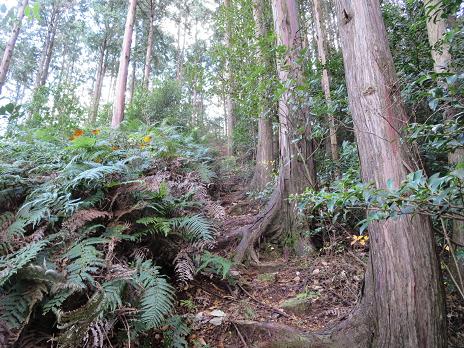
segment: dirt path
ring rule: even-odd
[[[276,246],[268,245],[261,248],[262,264],[234,267],[226,279],[222,279],[208,275],[201,275],[178,295],[180,302],[179,311],[184,314],[190,313],[193,318],[193,331],[191,339],[209,347],[254,347],[257,342],[263,342],[262,332],[243,328],[243,323],[264,323],[288,325],[301,330],[320,330],[335,323],[347,315],[357,301],[364,270],[362,263],[353,258],[364,259],[367,253],[363,250],[356,251],[357,255],[345,253],[322,253],[316,256],[310,256],[285,260]],[[246,198],[240,178],[234,177],[223,183],[217,199],[226,210],[226,218],[220,230],[219,239],[229,236],[252,221],[259,208],[258,204]],[[230,243],[222,246],[217,252],[225,257],[232,255],[236,244]]]

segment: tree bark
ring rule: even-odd
[[[231,157],[234,153],[234,144],[233,139],[235,123],[235,107],[233,97],[234,86],[234,81],[232,67],[230,60],[227,63],[227,82],[228,86],[226,96],[226,105],[227,141],[227,155]],[[229,50],[231,47],[231,40],[232,32],[230,20],[228,17],[226,21],[225,40],[226,46]],[[229,17],[230,15],[230,0],[224,0],[224,7],[226,12],[226,16]]]
[[[442,40],[447,29],[447,21],[442,18],[443,11],[440,7],[442,0],[425,0],[424,3],[427,16],[427,30],[429,42],[431,48],[431,52],[434,63],[434,71],[438,73],[447,72],[449,71],[449,66],[451,62],[451,57],[449,44],[442,42]]]
[[[126,20],[125,31],[121,53],[118,72],[118,79],[115,99],[113,107],[112,128],[118,128],[124,117],[125,96],[127,84],[129,62],[130,58],[133,29],[135,21],[137,0],[130,0],[129,3],[128,14]]]
[[[373,321],[373,347],[447,347],[445,306],[441,278],[430,221],[427,217],[416,215],[372,223],[369,228],[371,245],[370,254],[371,269],[366,278],[366,295],[372,305]],[[373,182],[379,188],[386,188],[387,180],[392,180],[396,188],[411,170],[417,166],[401,138],[402,129],[407,123],[407,116],[400,96],[400,92],[378,0],[355,1],[338,0],[338,12],[348,94],[361,163],[362,176],[365,182]]]
[[[47,34],[41,56],[40,64],[37,72],[35,84],[36,89],[39,87],[44,86],[48,78],[49,70],[53,52],[58,23],[60,12],[60,10],[57,5],[54,4],[51,12],[49,26],[48,24]]]
[[[151,72],[151,64],[153,47],[154,33],[154,1],[150,0],[149,2],[150,8],[149,21],[149,30],[147,42],[147,48],[146,52],[144,72],[143,87],[148,90]]]
[[[452,72],[451,66],[452,58],[449,44],[443,41],[447,28],[448,24],[446,19],[442,18],[443,12],[441,8],[442,0],[426,0],[424,4],[427,16],[427,27],[428,37],[431,48],[431,53],[434,63],[434,71],[438,73],[443,73]],[[464,244],[464,221],[454,220],[452,234],[455,241],[460,244]],[[448,154],[448,163],[454,168],[459,163],[464,162],[464,149],[460,148]],[[451,121],[456,117],[457,111],[450,107],[445,110],[445,121]],[[458,270],[464,276],[464,258],[458,259],[459,267],[457,271],[453,264],[452,269],[457,273]],[[446,81],[442,80],[441,84],[443,88],[447,88]],[[457,247],[457,251],[464,251],[462,247]],[[459,279],[458,274],[456,279]]]
[[[261,96],[261,110],[258,121],[258,138],[256,152],[256,164],[253,178],[251,182],[251,188],[262,191],[268,183],[272,180],[273,158],[273,147],[272,140],[273,138],[271,112],[272,107],[271,102],[268,97]],[[256,37],[258,42],[267,36],[267,31],[266,20],[264,14],[264,4],[263,0],[253,0],[253,13],[256,29]],[[265,67],[267,76],[274,70],[272,64],[260,47],[258,47],[259,62]]]
[[[313,0],[314,8],[314,19],[316,31],[318,54],[320,62],[322,66],[322,77],[321,81],[327,105],[329,108],[331,103],[330,80],[330,76],[327,67],[327,44],[325,30],[326,29],[323,25],[323,14],[320,0]],[[333,114],[329,113],[328,118],[330,138],[330,146],[332,158],[334,162],[335,167],[338,168],[337,164],[339,159],[338,152],[338,143],[335,122],[335,118]],[[335,174],[338,177],[340,173],[338,169],[336,169]]]
[[[279,175],[276,187],[268,203],[264,209],[245,233],[237,249],[235,257],[235,262],[241,262],[247,254],[257,263],[258,258],[254,250],[254,245],[265,232],[280,236],[282,235],[291,236],[295,242],[300,242],[295,234],[297,227],[297,219],[295,207],[287,200],[291,194],[302,193],[305,188],[309,186],[315,187],[316,181],[312,142],[310,141],[311,129],[309,123],[309,110],[296,107],[289,87],[279,102],[279,119],[280,127],[279,134],[280,154]],[[277,35],[278,44],[287,47],[286,58],[278,63],[278,72],[281,83],[287,87],[291,80],[296,81],[302,81],[303,77],[301,68],[296,62],[300,53],[302,43],[302,39],[299,35],[298,10],[296,0],[272,0],[272,7],[274,19],[274,25]],[[306,251],[311,251],[312,245],[308,243]]]
[[[104,77],[106,69],[106,63],[107,39],[106,34],[100,49],[100,53],[96,79],[92,110],[91,115],[91,124],[95,124],[96,122],[101,97],[103,82]]]
[[[7,75],[10,65],[17,39],[19,35],[23,18],[25,13],[25,9],[28,4],[28,0],[23,0],[22,4],[18,11],[17,18],[15,23],[9,40],[5,48],[2,59],[0,67],[0,94],[1,96],[2,89],[5,83]]]

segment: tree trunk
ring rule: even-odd
[[[95,124],[96,122],[101,97],[103,82],[104,77],[106,68],[106,62],[105,62],[107,46],[107,37],[105,37],[100,50],[99,62],[97,72],[93,102],[92,110],[91,115],[91,124]]]
[[[452,61],[449,44],[443,41],[447,29],[448,23],[442,16],[443,12],[441,8],[442,0],[428,0],[424,2],[427,16],[427,27],[428,37],[431,48],[431,54],[434,61],[434,71],[438,73],[443,73],[452,72],[450,65]],[[453,220],[453,240],[460,244],[464,244],[464,221]],[[460,148],[448,154],[448,161],[453,168],[459,163],[464,162],[464,149]],[[458,112],[452,108],[445,109],[445,122],[453,120]],[[464,258],[459,258],[459,272],[464,276]],[[447,88],[446,79],[441,82],[442,88]],[[464,251],[461,247],[457,246],[457,251]],[[453,264],[451,268],[457,271]],[[459,274],[456,278],[459,279]]]
[[[371,272],[367,275],[366,295],[372,305],[373,321],[373,347],[446,347],[447,339],[446,317],[441,278],[430,221],[426,216],[414,215],[372,223],[369,229],[371,245],[370,256]],[[377,188],[385,188],[388,179],[397,187],[415,165],[401,138],[402,129],[407,123],[407,116],[401,99],[397,76],[395,71],[378,0],[358,1],[338,0],[338,12],[348,94],[360,156],[362,176],[365,182],[374,182]]]
[[[118,79],[115,99],[113,107],[112,128],[118,128],[124,117],[125,96],[127,84],[129,62],[130,58],[133,29],[135,21],[137,0],[130,0],[129,4],[128,13],[126,20],[125,31],[121,53],[118,74]]]
[[[254,246],[258,240],[265,232],[292,237],[295,242],[299,242],[298,237],[294,234],[297,229],[297,218],[294,205],[288,201],[289,195],[300,193],[307,187],[316,185],[316,179],[312,143],[309,138],[311,133],[308,116],[308,110],[295,108],[290,89],[282,97],[279,103],[279,117],[280,129],[279,133],[280,153],[279,175],[276,187],[267,205],[245,232],[235,255],[235,262],[241,262],[246,255],[258,262],[258,258],[254,250]],[[279,45],[283,45],[288,49],[284,61],[279,61],[278,68],[279,78],[285,87],[290,81],[302,81],[303,77],[301,68],[296,63],[301,50],[302,40],[299,36],[298,11],[296,0],[272,0],[272,7],[274,19],[274,25],[277,35]],[[312,245],[308,244],[308,248],[312,249]]]
[[[327,44],[325,31],[327,30],[323,25],[322,9],[320,0],[313,0],[314,8],[314,19],[316,31],[318,54],[320,62],[322,66],[322,86],[328,108],[331,103],[330,80],[329,73],[327,67]],[[329,112],[328,118],[330,138],[330,146],[332,159],[336,168],[338,168],[337,164],[339,159],[338,152],[338,146],[335,122],[335,117]],[[338,178],[339,174],[339,170],[337,169],[335,173]]]
[[[235,107],[233,99],[234,81],[231,61],[230,63],[230,59],[227,63],[227,79],[228,89],[226,95],[226,105],[227,139],[227,155],[232,156],[234,152],[233,146],[234,148],[233,138],[235,123]],[[228,17],[226,21],[225,40],[226,46],[229,50],[231,47],[231,40],[232,32],[230,20]],[[226,16],[229,17],[230,15],[230,0],[224,0],[224,8],[226,12]]]
[[[258,139],[256,151],[256,164],[253,178],[251,182],[251,187],[260,191],[264,189],[267,183],[271,182],[272,176],[273,163],[272,125],[271,112],[269,112],[272,107],[271,102],[268,97],[262,96],[260,104],[261,109],[258,124]],[[253,0],[253,13],[256,29],[256,37],[258,42],[267,36],[266,20],[264,14],[264,4],[263,0]],[[266,76],[270,75],[273,70],[272,64],[266,56],[266,52],[263,52],[261,48],[258,48],[259,60],[262,65],[266,67]]]
[[[17,39],[19,35],[23,18],[25,13],[25,9],[28,4],[28,0],[23,0],[22,4],[18,11],[17,18],[15,23],[9,40],[5,48],[2,59],[0,67],[0,94],[1,96],[2,89],[5,83],[10,64]]]
[[[135,57],[133,57],[132,72],[131,80],[130,85],[130,89],[129,102],[132,102],[135,92],[136,86],[136,64]]]
[[[442,18],[443,11],[440,7],[442,0],[425,0],[424,4],[425,6],[427,17],[427,29],[428,37],[431,48],[431,52],[434,63],[434,71],[438,73],[448,72],[451,61],[450,46],[445,42],[441,42],[447,29],[447,21]]]
[[[52,57],[58,23],[57,23],[59,19],[60,9],[54,4],[50,18],[50,22],[47,29],[47,34],[43,48],[41,56],[40,63],[37,73],[35,83],[35,88],[37,88],[45,85],[48,77],[51,60]]]
[[[183,78],[183,74],[184,54],[186,41],[187,31],[187,18],[183,21],[181,17],[179,17],[178,35],[177,60],[178,58],[176,69],[176,79],[178,82],[182,82]],[[183,32],[182,29],[182,22],[183,24]],[[181,42],[181,36],[182,38],[182,45]]]
[[[151,64],[153,47],[154,33],[154,5],[153,0],[150,0],[150,15],[149,30],[147,42],[147,46],[144,71],[143,86],[146,90],[147,89],[149,88],[149,84],[151,72]]]

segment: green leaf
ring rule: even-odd
[[[432,98],[434,99],[429,100],[429,103],[428,104],[430,108],[432,111],[436,111],[436,110],[438,106],[438,99]]]
[[[39,1],[36,1],[34,4],[32,9],[34,18],[37,20],[40,20],[40,5]]]
[[[24,10],[24,13],[26,17],[31,18],[31,8],[30,6],[26,6]]]

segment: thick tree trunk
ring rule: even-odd
[[[233,97],[234,87],[234,80],[233,76],[232,65],[229,60],[227,63],[227,81],[228,87],[226,95],[226,112],[227,134],[226,133],[227,141],[227,155],[232,156],[234,152],[234,144],[233,139],[235,124],[235,107]],[[225,40],[226,46],[229,50],[231,47],[231,36],[232,36],[230,19],[227,18],[226,25],[225,36]],[[231,11],[230,10],[230,0],[224,0],[224,7],[227,12]],[[229,13],[226,15],[229,16]]]
[[[272,108],[271,101],[266,97],[261,97],[261,110],[258,122],[258,139],[256,151],[256,164],[253,178],[251,182],[251,187],[254,189],[261,190],[265,188],[266,184],[270,182],[272,178],[273,161],[272,126],[271,112],[269,112]],[[256,37],[258,42],[267,36],[267,31],[266,20],[264,14],[264,4],[263,0],[253,0],[253,13],[256,29]],[[259,48],[259,62],[266,67],[266,74],[270,74],[273,69],[272,64],[266,56],[266,53]]]
[[[120,58],[118,74],[118,79],[115,99],[113,107],[112,128],[118,128],[124,117],[125,96],[126,92],[130,55],[134,23],[135,23],[136,10],[137,0],[130,0],[129,4],[128,13],[126,20],[125,32],[123,42]]]
[[[322,66],[322,86],[327,104],[329,107],[331,103],[330,80],[329,72],[327,68],[327,52],[326,29],[323,23],[322,9],[320,0],[313,0],[314,8],[314,19],[316,31],[316,39],[319,59]],[[338,146],[335,122],[335,116],[329,113],[328,118],[330,138],[330,146],[332,158],[337,169],[338,155]],[[339,170],[336,170],[336,176],[339,176]]]
[[[100,101],[101,97],[103,82],[104,77],[106,68],[106,64],[105,57],[106,59],[107,41],[107,37],[105,37],[100,50],[99,62],[98,64],[93,101],[91,116],[91,124],[95,124],[97,118]]]
[[[371,247],[370,257],[371,271],[367,276],[366,295],[370,300],[374,317],[372,328],[374,336],[372,344],[376,347],[446,347],[447,335],[444,299],[440,272],[431,225],[427,217],[416,215],[372,223],[369,228]],[[415,165],[401,138],[402,129],[407,123],[407,117],[400,93],[378,0],[356,1],[338,0],[338,12],[348,94],[360,156],[363,180],[374,183],[378,188],[385,188],[388,179],[397,187]]]
[[[151,72],[151,64],[153,47],[154,33],[154,4],[153,0],[150,0],[150,7],[149,30],[147,42],[147,48],[146,52],[144,72],[143,87],[148,90],[149,84]]]
[[[446,19],[442,18],[443,12],[440,6],[444,4],[442,0],[426,0],[424,4],[427,16],[427,27],[428,37],[431,48],[431,54],[434,61],[434,71],[438,73],[446,73],[452,71],[450,67],[452,60],[449,44],[443,41],[448,25]],[[464,221],[453,220],[453,240],[460,244],[464,244]],[[461,148],[456,150],[448,155],[448,161],[453,168],[459,163],[464,162],[464,149]],[[457,111],[452,108],[445,109],[445,120],[451,121],[456,117]],[[464,258],[459,259],[459,272],[464,276]],[[447,88],[446,81],[440,82],[444,88]],[[457,247],[457,251],[464,251],[462,247]],[[453,264],[453,270],[457,271]],[[456,279],[459,279],[459,275],[457,275]]]
[[[286,91],[279,102],[279,117],[280,129],[279,133],[280,157],[279,175],[277,185],[267,205],[245,232],[237,250],[235,257],[235,262],[241,262],[246,255],[258,262],[258,258],[254,250],[254,245],[265,232],[280,235],[291,235],[297,243],[299,237],[294,235],[297,228],[297,218],[294,205],[288,201],[289,195],[300,193],[307,187],[316,185],[316,179],[312,143],[309,138],[311,133],[308,116],[308,111],[294,106],[291,93]],[[299,35],[298,10],[296,0],[272,0],[272,7],[274,19],[274,25],[278,39],[278,44],[287,46],[287,54],[284,60],[279,62],[278,67],[279,78],[284,86],[291,81],[301,81],[303,77],[301,68],[296,63],[301,49],[302,39]],[[312,250],[312,245],[308,244],[308,251]]]
[[[17,39],[19,35],[23,18],[25,13],[25,9],[28,4],[28,0],[23,0],[22,4],[18,11],[17,19],[14,26],[9,40],[5,48],[2,59],[0,67],[0,94],[1,96],[2,89],[5,83],[7,75],[16,43]]]

